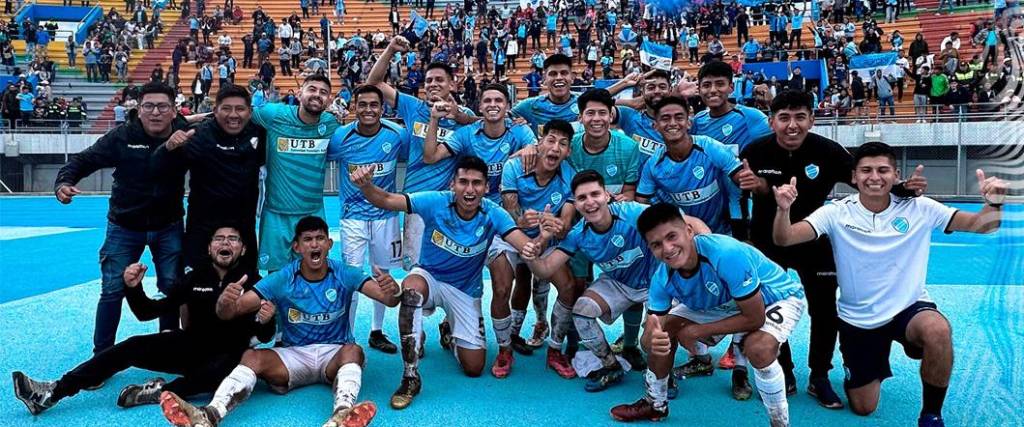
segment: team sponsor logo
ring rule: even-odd
[[[638,145],[640,152],[645,155],[649,156],[653,155],[656,150],[664,145],[660,142],[635,134],[632,138]]]
[[[563,197],[561,193],[551,193],[550,199],[551,203],[556,206],[562,201]]]
[[[578,115],[580,112],[579,107],[577,102],[571,102],[570,109],[570,111],[574,114]]]
[[[488,172],[488,176],[501,176],[502,174],[504,163],[500,162],[496,163],[491,163],[487,165]]]
[[[693,168],[692,172],[693,176],[699,180],[703,179],[705,175],[705,169],[701,166],[697,166]]]
[[[678,206],[692,206],[702,204],[718,194],[720,191],[719,185],[717,179],[710,184],[702,188],[673,193],[667,193],[671,199],[672,203]]]
[[[256,149],[258,145],[259,139],[258,137],[252,137],[249,141],[253,149]]]
[[[439,248],[456,256],[466,258],[478,255],[486,251],[489,245],[490,241],[483,241],[471,246],[462,245],[447,236],[439,230],[434,229],[430,238],[432,243]]]
[[[904,217],[897,217],[890,223],[893,229],[902,234],[908,233],[910,225],[908,220]]]
[[[775,175],[780,176],[782,175],[782,171],[777,170],[773,169],[760,169],[756,171],[757,176],[758,175]]]
[[[610,164],[606,166],[606,171],[609,176],[610,177],[614,177],[618,172],[618,168],[615,164]]]
[[[389,142],[384,142],[386,143],[382,144],[381,148],[384,153],[390,153],[390,152],[393,147],[391,143]]]
[[[722,126],[721,130],[723,135],[726,136],[730,136],[734,130],[732,125],[730,124],[726,124]]]
[[[327,132],[327,128],[326,124],[322,123],[320,123],[317,128],[318,133],[321,135],[325,135]]]
[[[719,296],[720,292],[720,290],[719,285],[715,282],[711,281],[707,281],[704,285],[708,292],[716,296]]]
[[[335,302],[337,298],[337,292],[336,290],[332,288],[333,289],[327,289],[325,292],[325,297],[328,301],[333,302]]]
[[[336,321],[341,318],[345,311],[326,312],[318,313],[306,313],[294,308],[289,308],[287,314],[288,322],[294,324],[326,325]]]
[[[820,172],[820,168],[816,165],[812,163],[805,167],[805,173],[808,178],[813,180],[818,176]]]
[[[384,162],[361,164],[352,164],[348,165],[348,171],[351,173],[360,168],[371,166],[374,168],[373,177],[375,178],[388,176],[394,172],[396,165],[396,161],[393,160],[388,162]]]
[[[427,134],[428,124],[421,122],[415,122],[413,126],[413,136],[425,139]],[[439,142],[448,142],[454,132],[439,126],[437,136]]]
[[[277,151],[282,153],[303,154],[325,154],[330,139],[314,139],[292,138],[279,137],[277,141]]]
[[[856,231],[863,233],[871,233],[871,231],[857,226],[852,224],[844,224],[844,228],[850,229]]]
[[[150,148],[146,145],[142,144],[128,144],[127,147],[133,149],[146,149]]]
[[[625,241],[622,235],[615,235],[611,240],[613,245],[621,249],[624,245]]]
[[[643,251],[638,247],[623,252],[613,258],[597,264],[601,270],[605,272],[620,269],[628,268],[637,260],[643,258]]]

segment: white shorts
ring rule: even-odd
[[[346,264],[360,267],[364,265],[368,247],[370,263],[384,269],[396,268],[401,266],[402,254],[402,241],[399,233],[398,216],[385,219],[375,220],[340,219],[340,226],[343,258]]]
[[[602,275],[589,286],[586,290],[596,293],[605,301],[609,308],[609,312],[601,316],[600,320],[607,324],[613,323],[624,311],[637,304],[646,303],[648,298],[648,289],[635,289],[627,286],[615,280]]]
[[[499,236],[494,236],[488,250],[486,264],[489,265],[499,256],[503,254],[507,257],[510,264],[513,268],[517,265],[521,263],[518,252],[514,247]]]
[[[270,349],[276,353],[283,362],[288,373],[288,382],[287,389],[271,386],[274,391],[282,394],[296,388],[316,383],[328,383],[326,369],[330,361],[343,345],[337,344],[309,344],[311,345],[288,347],[274,347]]]
[[[772,335],[780,344],[786,342],[806,310],[806,299],[802,297],[791,296],[765,307],[765,322],[759,330]],[[711,323],[738,314],[738,311],[728,310],[693,310],[680,303],[674,305],[668,313],[674,316],[684,318],[693,322],[701,324]],[[711,346],[716,345],[726,335],[718,335],[704,341]],[[747,333],[734,333],[734,337],[738,338],[743,336]]]
[[[452,328],[452,334],[458,347],[473,350],[485,348],[486,344],[481,305],[481,297],[474,298],[451,285],[437,280],[427,271],[418,267],[414,267],[409,271],[409,275],[420,275],[427,283],[429,295],[423,306],[424,315],[429,316],[439,307],[443,309],[447,315]]]
[[[403,267],[406,271],[410,271],[419,261],[421,245],[425,226],[421,217],[417,214],[406,213],[405,217],[402,242],[402,246],[403,260],[402,258]]]

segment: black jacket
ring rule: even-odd
[[[72,157],[68,163],[59,170],[55,182],[55,190],[63,185],[75,185],[83,178],[101,169],[113,167],[113,185],[109,202],[108,219],[117,225],[136,231],[150,231],[162,229],[182,219],[183,213],[184,173],[158,174],[152,161],[153,152],[165,142],[167,138],[153,138],[146,134],[138,118],[133,116],[128,122],[108,132],[89,147]],[[183,117],[179,116],[172,121],[172,129],[184,129],[188,125]]]
[[[150,299],[143,290],[141,285],[133,288],[125,287],[125,293],[130,309],[140,321],[152,320],[166,313],[176,313],[182,305],[187,306],[187,323],[183,331],[220,348],[243,349],[248,347],[253,336],[264,342],[268,342],[274,336],[275,322],[271,321],[264,325],[255,321],[255,314],[244,314],[230,320],[223,320],[217,317],[215,310],[217,300],[227,286],[247,274],[247,281],[241,286],[248,291],[261,279],[256,270],[248,271],[240,267],[230,269],[222,281],[211,263],[204,263],[186,274],[173,286],[166,297],[158,300]]]
[[[220,127],[214,118],[208,118],[193,127],[195,133],[186,144],[176,150],[168,152],[163,145],[154,151],[154,158],[162,174],[181,175],[186,169],[190,172],[189,177],[188,216],[189,222],[232,221],[239,224],[254,224],[259,196],[259,169],[265,162],[265,130],[251,121],[238,135],[229,135]]]

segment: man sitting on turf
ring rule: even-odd
[[[391,276],[375,270],[375,277],[360,280],[362,271],[326,257],[333,244],[328,234],[328,226],[321,217],[308,216],[298,220],[291,248],[302,257],[260,281],[253,288],[253,292],[243,292],[241,285],[246,277],[225,290],[217,302],[217,315],[223,319],[232,319],[257,311],[262,305],[272,302],[286,315],[282,323],[282,346],[269,349],[248,350],[244,353],[240,364],[222,381],[209,405],[202,407],[193,406],[174,393],[166,391],[160,398],[164,416],[175,426],[215,426],[236,406],[250,395],[258,378],[264,379],[274,391],[282,393],[313,383],[333,383],[335,411],[324,426],[366,426],[376,413],[376,406],[371,402],[355,403],[361,384],[362,367],[365,358],[361,347],[354,342],[348,314],[354,291],[393,307],[397,305],[400,290]]]
[[[737,367],[745,365],[744,358],[754,367],[759,392],[766,407],[772,427],[789,426],[788,404],[783,373],[777,357],[781,343],[786,342],[805,310],[806,302],[798,275],[784,270],[753,247],[742,243],[729,236],[714,234],[695,235],[693,228],[686,223],[675,205],[660,203],[645,210],[636,222],[651,253],[661,261],[651,282],[648,306],[649,316],[641,342],[649,355],[645,397],[634,403],[616,406],[610,413],[619,421],[660,420],[668,415],[668,380],[678,342],[691,351],[698,340],[714,344],[726,335],[741,336]]]
[[[227,321],[216,318],[215,309],[217,298],[227,288],[250,288],[239,281],[244,277],[260,278],[255,270],[249,270],[238,262],[247,250],[238,227],[221,225],[210,235],[207,250],[211,262],[199,264],[171,289],[166,298],[154,300],[148,298],[140,285],[147,269],[143,263],[130,264],[124,271],[125,293],[130,308],[140,321],[152,320],[168,312],[178,313],[182,307],[188,315],[182,329],[154,334],[134,336],[98,353],[54,382],[36,382],[18,370],[12,374],[16,397],[24,403],[33,415],[38,415],[64,398],[72,396],[82,390],[102,383],[116,373],[133,366],[182,376],[166,384],[164,378],[155,378],[142,385],[129,385],[122,390],[117,401],[118,406],[126,408],[144,404],[157,404],[162,390],[186,396],[212,392],[237,363],[255,334],[264,342],[269,342],[274,332],[272,304],[260,306],[256,322],[252,317]]]
[[[987,178],[981,169],[976,171],[980,193],[986,204],[979,213],[966,212],[943,205],[927,197],[902,198],[890,194],[899,177],[895,151],[885,143],[865,143],[855,153],[853,177],[858,193],[819,208],[802,221],[791,224],[789,210],[797,198],[795,176],[788,184],[774,188],[777,209],[773,227],[773,241],[781,247],[810,241],[826,234],[831,240],[840,291],[838,302],[840,348],[847,374],[844,386],[852,410],[859,415],[870,415],[879,405],[881,382],[892,375],[889,363],[890,348],[893,341],[899,342],[908,356],[922,361],[920,373],[923,389],[923,405],[918,422],[919,426],[943,426],[941,411],[951,374],[953,359],[950,323],[939,311],[925,289],[930,240],[934,230],[986,233],[996,231],[1000,225],[1002,204],[1008,189],[1007,183],[995,177]]]

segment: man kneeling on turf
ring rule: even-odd
[[[636,224],[655,257],[662,261],[651,281],[648,305],[649,315],[641,341],[648,354],[649,370],[645,373],[646,395],[635,403],[620,405],[611,410],[612,417],[619,421],[660,420],[668,415],[668,380],[678,342],[692,351],[698,340],[713,345],[725,335],[742,335],[737,356],[737,370],[748,362],[754,367],[758,390],[767,409],[772,427],[790,425],[783,371],[777,360],[780,345],[786,341],[805,311],[806,304],[801,283],[795,273],[785,271],[754,248],[725,235],[711,234],[694,235],[693,227],[685,222],[677,207],[661,203],[644,210]]]
[[[890,191],[899,178],[895,151],[886,144],[873,142],[862,145],[854,155],[853,181],[859,192],[819,208],[802,221],[791,224],[789,210],[797,198],[796,179],[774,189],[777,208],[773,226],[773,241],[781,247],[810,241],[826,235],[831,239],[840,293],[838,304],[840,348],[847,374],[844,386],[853,412],[860,415],[870,415],[879,405],[881,381],[892,376],[889,363],[890,348],[893,341],[899,342],[908,356],[922,361],[920,372],[923,389],[923,403],[918,426],[943,426],[941,411],[951,374],[953,359],[950,323],[938,310],[925,289],[929,247],[933,230],[987,233],[999,229],[1002,204],[1007,192],[1007,183],[995,177],[987,178],[981,169],[976,171],[980,193],[986,204],[979,213],[965,212],[946,206],[927,197],[903,198],[892,195]]]
[[[274,391],[284,393],[295,388],[319,382],[334,385],[334,413],[324,426],[366,426],[376,413],[376,406],[371,402],[355,403],[360,387],[364,356],[361,347],[353,341],[348,315],[353,293],[358,292],[391,307],[397,306],[399,289],[397,283],[389,275],[375,271],[375,277],[360,280],[362,271],[326,257],[333,243],[328,234],[328,225],[320,217],[308,216],[298,220],[291,249],[302,256],[256,284],[251,292],[243,292],[240,284],[234,284],[222,294],[217,303],[217,315],[224,319],[231,319],[255,312],[272,301],[286,316],[282,324],[282,346],[269,349],[246,350],[239,365],[221,382],[209,406],[195,407],[173,393],[165,392],[160,398],[164,416],[175,426],[213,427],[252,392],[258,378],[264,379]]]
[[[157,404],[161,391],[169,391],[186,396],[212,392],[237,363],[255,334],[265,343],[273,337],[273,305],[261,306],[255,322],[252,317],[227,321],[216,318],[215,307],[218,296],[227,289],[249,288],[243,281],[246,276],[258,279],[258,275],[238,262],[247,251],[239,228],[222,224],[209,236],[208,253],[212,262],[200,264],[172,287],[166,298],[154,300],[148,298],[140,285],[147,269],[142,263],[131,264],[124,271],[125,293],[130,308],[140,321],[155,319],[166,313],[178,313],[183,307],[187,315],[183,329],[132,337],[96,354],[55,382],[36,382],[21,372],[12,373],[16,397],[24,403],[33,415],[38,415],[62,399],[102,383],[116,373],[132,367],[182,375],[167,384],[163,378],[155,378],[142,385],[129,385],[122,390],[117,400],[118,406],[126,408],[144,404]]]

